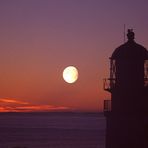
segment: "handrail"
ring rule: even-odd
[[[104,100],[104,112],[112,111],[111,110],[111,100]]]
[[[106,79],[106,78],[102,81],[104,81],[103,84],[103,89],[110,92],[113,87],[115,87],[115,79],[111,78]]]
[[[144,86],[148,86],[148,78],[144,78]]]

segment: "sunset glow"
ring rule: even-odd
[[[43,112],[58,111],[69,111],[69,108],[64,106],[60,106],[46,105],[48,104],[44,105],[39,105],[35,104],[37,105],[27,102],[19,101],[19,99],[13,99],[15,98],[10,99],[9,97],[9,99],[5,98],[0,98],[0,104],[1,104],[0,108],[0,112]]]
[[[147,11],[148,1],[134,1],[125,0],[120,2],[116,0],[112,1],[86,0],[9,0],[5,1],[0,1],[0,18],[1,18],[0,33],[0,111],[51,111],[55,110],[68,111],[97,112],[103,110],[103,99],[110,99],[110,94],[103,90],[103,79],[109,77],[109,58],[116,47],[123,44],[124,36],[124,24],[126,24],[126,28],[133,28],[136,35],[134,40],[148,48]],[[77,81],[77,73],[71,80],[71,76],[69,82],[75,81],[75,83],[68,85],[63,79],[62,74],[66,66],[71,64],[77,67],[80,75]],[[65,79],[69,79],[68,75]]]

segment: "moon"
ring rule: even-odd
[[[78,78],[78,71],[76,67],[72,66],[69,66],[65,68],[63,72],[63,79],[68,83],[72,83],[76,82],[76,81]]]

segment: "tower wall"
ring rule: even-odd
[[[127,89],[125,90],[132,89],[136,89],[134,90],[141,88],[145,87],[144,86],[144,60],[140,60],[126,59],[117,59],[116,62],[116,84],[118,88],[123,89]]]
[[[111,59],[111,64],[110,79],[109,77],[110,82],[110,86],[107,90],[111,93],[111,110],[106,115],[107,124],[106,129],[106,148],[148,148],[148,85],[145,84],[148,74],[148,67],[145,67],[145,61],[148,60],[148,51],[142,46],[134,42],[134,33],[129,29],[128,36],[128,42],[127,42],[116,49],[113,53]]]

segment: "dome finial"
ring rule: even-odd
[[[128,29],[128,31],[127,35],[128,41],[133,41],[135,37],[134,38],[135,34],[133,31],[133,29]]]

